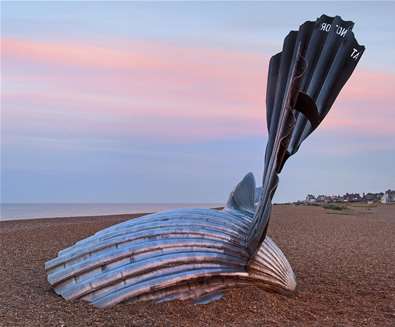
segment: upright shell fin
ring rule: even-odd
[[[350,21],[343,21],[339,16],[331,17],[323,15],[316,22],[308,21],[301,25],[298,31],[291,31],[284,41],[282,52],[274,56],[270,59],[266,101],[267,111],[267,124],[269,136],[265,154],[265,169],[263,179],[263,190],[248,237],[248,250],[252,258],[258,250],[266,235],[271,209],[271,202],[279,181],[278,176],[287,159],[297,152],[303,141],[318,127],[329,111],[339,93],[358,63],[365,48],[357,43],[352,30],[354,23]]]
[[[237,185],[230,195],[226,205],[226,208],[239,210],[248,212],[253,213],[255,212],[255,193],[256,185],[254,176],[250,171]]]

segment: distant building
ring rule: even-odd
[[[305,202],[308,203],[315,203],[316,201],[316,199],[314,195],[310,194],[309,193],[306,197]]]
[[[359,193],[347,193],[342,197],[344,203],[345,202],[357,202],[362,201],[362,199]]]
[[[395,203],[395,191],[391,190],[387,190],[383,195],[381,198],[381,202],[386,204],[389,203]]]
[[[368,202],[377,202],[381,200],[384,194],[385,193],[382,192],[378,193],[369,193],[365,194],[363,200],[367,201]]]
[[[342,196],[338,195],[333,195],[335,196],[331,196],[331,202],[343,202],[343,200]]]
[[[381,201],[383,203],[395,203],[395,190],[388,190],[384,194],[383,192],[375,193],[363,193],[362,196],[358,193],[347,193],[343,195],[318,195],[316,198],[314,195],[310,194],[307,195],[304,201],[300,201],[298,202],[311,203],[324,203],[347,202],[363,202],[372,203]]]
[[[317,202],[326,203],[326,202],[330,202],[330,197],[325,195],[318,195],[316,199]]]

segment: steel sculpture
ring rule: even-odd
[[[266,234],[272,205],[271,201],[278,184],[278,176],[286,160],[296,152],[307,137],[322,121],[330,109],[340,91],[352,73],[364,50],[356,41],[352,31],[353,23],[340,18],[323,15],[316,22],[308,21],[299,27],[299,31],[291,31],[285,39],[282,51],[270,59],[267,89],[267,124],[269,136],[265,156],[265,168],[257,205],[255,179],[251,173],[247,174],[230,195],[225,208],[221,211],[210,209],[179,209],[151,214],[109,227],[59,252],[58,256],[45,264],[49,282],[56,292],[68,300],[83,299],[100,308],[110,307],[125,300],[132,301],[152,300],[157,302],[192,299],[197,303],[207,303],[221,298],[224,290],[252,284],[267,290],[282,292],[293,291],[296,286],[294,273],[284,254]]]

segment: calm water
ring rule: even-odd
[[[8,220],[27,219],[42,218],[65,217],[85,216],[106,215],[131,213],[154,212],[164,210],[184,207],[185,208],[210,208],[223,206],[223,204],[215,203],[101,203],[97,204],[79,203],[37,203],[33,204],[21,203],[16,204],[4,203],[0,205],[0,221]]]

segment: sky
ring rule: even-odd
[[[301,200],[308,194],[341,194],[347,192],[379,192],[395,186],[395,47],[394,2],[235,2],[229,3],[215,2],[7,2],[1,1],[1,201],[18,203],[77,202],[224,202],[235,185],[249,171],[253,171],[259,186],[263,172],[263,158],[267,138],[265,104],[267,70],[270,57],[281,51],[284,36],[307,20],[314,20],[322,14],[337,15],[355,22],[354,32],[359,42],[367,47],[356,70],[342,91],[322,125],[304,142],[297,154],[288,160],[280,176],[280,183],[274,202]]]

